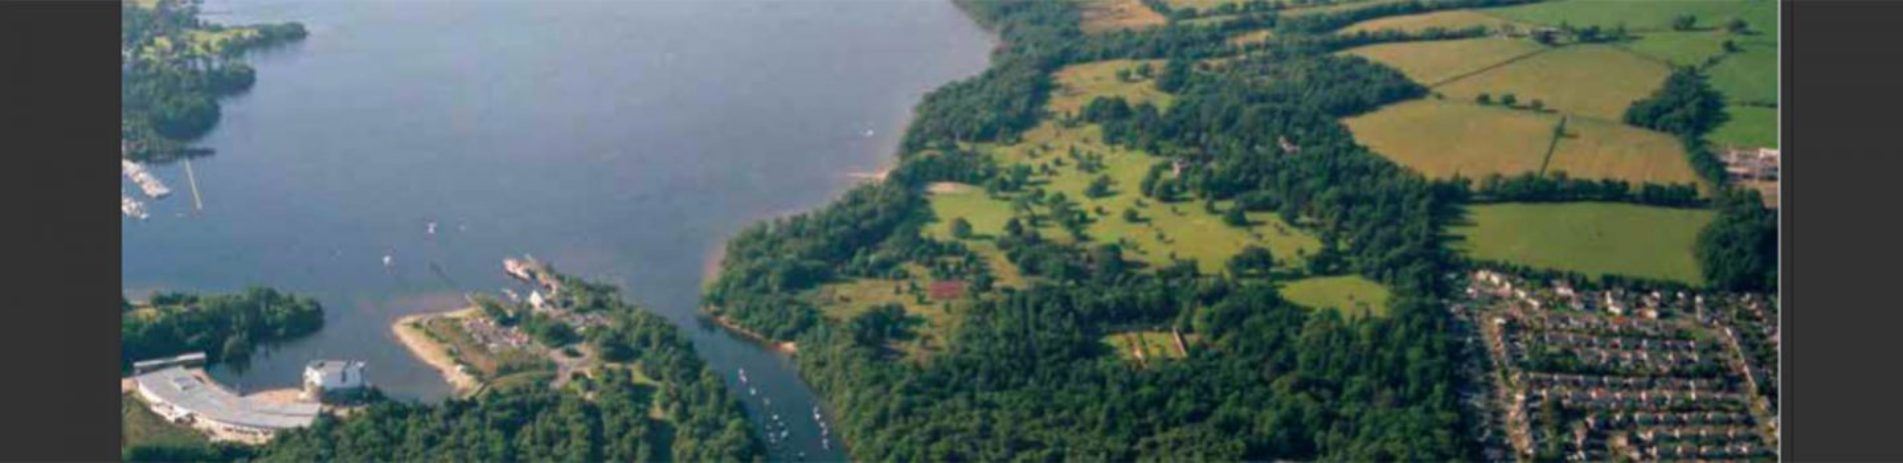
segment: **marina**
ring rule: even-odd
[[[128,159],[122,159],[122,172],[125,177],[133,181],[142,191],[147,196],[154,199],[162,198],[170,194],[171,190],[160,180],[155,176],[143,165]]]

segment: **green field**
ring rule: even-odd
[[[1733,145],[1751,147],[1778,147],[1778,110],[1774,108],[1734,105],[1725,108],[1731,119],[1706,136],[1713,143],[1723,146]]]
[[[1729,55],[1707,70],[1713,87],[1725,94],[1729,101],[1777,104],[1779,95],[1778,80],[1779,72],[1777,46],[1758,43],[1746,43],[1743,52]]]
[[[1619,44],[1623,47],[1641,55],[1665,61],[1678,66],[1692,66],[1701,65],[1711,58],[1724,53],[1723,42],[1738,38],[1721,31],[1663,31],[1642,33],[1638,38]]]
[[[1469,178],[1479,178],[1492,173],[1507,175],[1539,171],[1559,120],[1556,115],[1428,98],[1391,105],[1374,112],[1344,120],[1356,139],[1377,153],[1433,178],[1448,178],[1457,174]]]
[[[139,445],[192,446],[209,445],[209,440],[198,432],[187,427],[169,422],[162,417],[152,412],[138,399],[131,394],[124,394],[122,398],[122,448]]]
[[[1682,144],[1670,135],[1608,121],[1595,120],[1575,117],[1567,120],[1566,133],[1555,147],[1545,172],[1565,171],[1574,178],[1616,178],[1638,183],[1696,183],[1700,181],[1697,175],[1691,168]]]
[[[1284,284],[1279,289],[1283,298],[1298,305],[1318,309],[1335,309],[1350,317],[1386,315],[1390,292],[1385,286],[1360,276],[1346,276],[1317,277],[1298,280]]]
[[[1268,248],[1281,264],[1292,269],[1306,261],[1302,257],[1319,249],[1320,240],[1266,212],[1247,212],[1251,225],[1245,229],[1224,224],[1219,213],[1207,212],[1199,202],[1167,204],[1144,198],[1135,190],[1152,165],[1164,160],[1139,151],[1102,144],[1100,127],[1093,125],[1067,129],[1048,121],[1024,133],[1022,142],[1010,146],[982,145],[978,148],[997,159],[1000,165],[1052,166],[1052,174],[1032,177],[1045,191],[1063,194],[1095,219],[1085,229],[1092,243],[1121,243],[1127,258],[1157,265],[1168,265],[1171,258],[1196,260],[1202,272],[1221,272],[1227,260],[1249,244]],[[976,232],[985,233],[990,229],[978,225],[979,220],[988,222],[1012,214],[1008,196],[1001,200],[983,201],[957,197],[950,206],[934,204],[940,222],[927,230],[939,230],[954,217],[970,217]],[[1103,156],[1102,174],[1112,178],[1111,196],[1090,199],[1085,193],[1089,183],[1099,174],[1086,173],[1066,156],[1071,148]],[[1052,239],[1067,241],[1071,236],[1054,220],[1043,220],[1038,232]],[[1125,208],[1136,210],[1142,220],[1132,224],[1121,217]],[[1036,212],[1048,215],[1048,207],[1038,206]],[[1218,203],[1219,212],[1231,206],[1227,203]]]
[[[1715,216],[1710,210],[1661,208],[1618,203],[1562,203],[1558,204],[1500,204],[1468,207],[1468,223],[1453,228],[1453,232],[1461,238],[1454,247],[1470,258],[1579,272],[1590,275],[1616,274],[1703,284],[1693,251],[1696,236]]]
[[[1557,27],[1563,23],[1581,27],[1595,25],[1604,28],[1614,28],[1623,24],[1632,32],[1670,30],[1672,19],[1681,15],[1691,15],[1697,18],[1696,28],[1720,27],[1732,18],[1743,18],[1752,29],[1775,36],[1777,29],[1777,2],[1758,0],[1559,0],[1483,10],[1483,12],[1516,21]]]
[[[1439,85],[1434,89],[1448,97],[1471,101],[1482,92],[1498,97],[1511,92],[1524,104],[1538,99],[1549,109],[1609,120],[1621,120],[1625,110],[1634,101],[1645,98],[1658,88],[1671,71],[1667,65],[1611,45],[1579,45],[1564,47],[1541,53],[1505,65]]]
[[[1537,53],[1546,48],[1529,40],[1490,37],[1455,40],[1407,42],[1370,45],[1345,51],[1395,68],[1414,81],[1430,86],[1517,58]]]
[[[1150,64],[1154,73],[1160,74],[1164,63],[1157,60],[1113,60],[1067,66],[1057,72],[1053,79],[1056,85],[1050,96],[1047,106],[1050,111],[1061,114],[1077,111],[1097,97],[1122,97],[1130,103],[1151,102],[1164,109],[1173,99],[1172,95],[1156,89],[1153,81],[1147,79],[1132,81],[1120,80],[1117,76],[1118,70],[1129,70],[1133,73],[1141,64]]]
[[[1416,33],[1435,28],[1450,30],[1458,30],[1476,26],[1485,27],[1492,30],[1512,23],[1500,18],[1467,10],[1449,10],[1421,14],[1386,17],[1359,22],[1342,29],[1340,33],[1349,34],[1366,31],[1370,33],[1383,30],[1393,30],[1411,33]]]

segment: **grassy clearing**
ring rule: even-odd
[[[1378,153],[1433,178],[1448,178],[1457,174],[1469,178],[1478,178],[1494,173],[1509,175],[1525,172],[1536,172],[1540,169],[1559,119],[1557,115],[1453,101],[1435,100],[1431,98],[1400,103],[1344,121],[1358,141]]]
[[[1506,65],[1441,84],[1435,90],[1453,98],[1470,101],[1484,92],[1497,98],[1505,94],[1514,94],[1522,104],[1538,99],[1549,109],[1608,120],[1620,120],[1632,102],[1647,97],[1660,86],[1671,70],[1666,65],[1611,45],[1579,45],[1559,48],[1525,58]]]
[[[929,357],[929,353],[945,349],[962,318],[956,315],[957,303],[950,301],[933,301],[922,296],[931,279],[922,276],[924,271],[912,272],[920,276],[907,280],[883,279],[858,279],[826,284],[812,291],[807,297],[821,307],[823,315],[837,322],[842,322],[876,307],[888,304],[897,304],[903,307],[906,313],[923,321],[914,331],[915,338],[894,342],[893,347],[907,354],[908,358],[922,360]]]
[[[1142,152],[1102,144],[1100,128],[1092,125],[1066,129],[1048,121],[1025,133],[1023,142],[1009,146],[982,145],[978,148],[998,159],[1001,165],[1023,164],[1037,168],[1050,165],[1051,175],[1035,175],[1032,180],[1047,192],[1062,193],[1085,211],[1090,211],[1094,221],[1085,228],[1093,243],[1122,243],[1126,258],[1156,265],[1168,265],[1172,259],[1196,259],[1201,270],[1212,273],[1222,270],[1226,260],[1251,243],[1268,248],[1284,265],[1293,268],[1305,262],[1303,257],[1320,249],[1318,239],[1286,223],[1272,213],[1247,213],[1251,226],[1243,228],[1226,225],[1218,213],[1206,212],[1201,203],[1186,202],[1167,204],[1143,197],[1136,190],[1151,165],[1164,160]],[[1072,147],[1083,153],[1099,154],[1103,159],[1103,169],[1097,174],[1085,172],[1066,156]],[[1099,174],[1112,178],[1111,196],[1090,199],[1085,193],[1089,183]],[[1062,241],[1071,239],[1055,220],[1043,220],[1038,229],[1043,235]],[[1128,222],[1120,216],[1125,208],[1138,212],[1140,222]],[[982,203],[988,207],[1009,207],[1009,195],[1003,201]],[[1047,215],[1049,209],[1039,206],[1036,212]],[[978,217],[999,212],[970,213]],[[1220,202],[1218,212],[1231,206]]]
[[[1778,147],[1778,110],[1774,108],[1736,105],[1731,105],[1726,108],[1730,119],[1707,136],[1708,140],[1719,145],[1732,145],[1752,147]]]
[[[1058,87],[1052,92],[1047,107],[1052,112],[1061,114],[1078,111],[1096,97],[1122,97],[1131,103],[1150,102],[1164,109],[1173,101],[1173,96],[1157,89],[1151,79],[1137,79],[1134,75],[1139,67],[1146,64],[1151,66],[1153,74],[1162,72],[1164,63],[1160,60],[1112,60],[1067,66],[1057,72],[1053,78]],[[1131,81],[1120,79],[1116,73],[1127,70],[1132,74]]]
[[[1414,81],[1430,86],[1520,57],[1540,52],[1544,47],[1529,40],[1493,37],[1471,39],[1390,43],[1359,47],[1345,51],[1395,68]]]
[[[1132,362],[1139,362],[1139,354],[1143,362],[1154,362],[1169,359],[1179,359],[1185,357],[1185,353],[1178,348],[1172,332],[1160,331],[1135,331],[1109,334],[1103,338],[1103,342],[1111,347],[1121,359]]]
[[[1286,300],[1305,307],[1337,310],[1350,317],[1369,316],[1386,316],[1390,292],[1385,286],[1357,275],[1307,278],[1286,283],[1278,289]]]
[[[1699,183],[1699,178],[1691,168],[1681,143],[1674,137],[1661,133],[1607,121],[1577,118],[1567,120],[1565,134],[1554,148],[1546,173],[1564,171],[1576,178],[1616,178],[1638,183]]]
[[[1081,20],[1080,27],[1087,33],[1095,33],[1127,29],[1136,29],[1164,25],[1168,19],[1147,6],[1139,0],[1085,0],[1081,6],[1080,12]]]
[[[1360,22],[1342,29],[1339,33],[1350,34],[1361,32],[1374,32],[1386,30],[1393,30],[1411,33],[1416,33],[1435,28],[1455,30],[1478,26],[1494,30],[1513,23],[1500,18],[1467,10],[1449,10],[1429,13],[1379,18]]]
[[[122,399],[122,448],[139,445],[192,446],[208,445],[210,440],[193,429],[167,421],[162,417],[150,411],[145,404],[131,394],[123,394]]]
[[[1671,20],[1682,15],[1691,15],[1697,18],[1696,28],[1720,27],[1732,18],[1744,19],[1752,30],[1777,35],[1777,2],[1750,0],[1559,0],[1483,10],[1486,13],[1517,21],[1558,27],[1562,23],[1583,27],[1596,25],[1605,28],[1614,28],[1624,24],[1631,32],[1671,30]]]
[[[1469,223],[1454,227],[1453,232],[1461,238],[1454,247],[1471,258],[1579,272],[1590,275],[1617,274],[1703,284],[1693,251],[1696,236],[1715,216],[1710,210],[1661,208],[1618,203],[1584,203],[1551,204],[1503,204],[1472,206],[1467,209]]]

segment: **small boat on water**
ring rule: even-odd
[[[757,389],[752,387],[749,387],[748,391],[750,396],[757,396]]]
[[[748,377],[743,367],[738,370],[739,380],[743,383],[748,383]]]
[[[387,254],[382,257],[382,262],[383,266],[387,267],[391,267],[393,264],[393,259],[392,255]]]
[[[437,226],[437,222],[433,221],[429,221],[426,226],[426,234],[432,235],[436,234]]]

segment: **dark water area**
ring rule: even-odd
[[[725,240],[750,222],[822,206],[858,181],[851,175],[888,166],[911,108],[927,90],[981,71],[992,40],[947,0],[431,1],[209,0],[204,19],[227,24],[299,20],[311,31],[306,41],[251,55],[259,83],[249,92],[225,102],[223,121],[200,143],[218,154],[191,162],[205,208],[195,213],[183,165],[154,166],[154,172],[174,188],[173,196],[148,203],[152,217],[123,223],[123,287],[135,300],[156,289],[228,291],[259,283],[317,297],[327,310],[327,325],[318,335],[269,348],[241,371],[220,367],[213,375],[243,391],[295,386],[303,363],[324,358],[367,360],[370,380],[400,399],[439,400],[449,392],[438,372],[410,356],[388,328],[401,315],[458,308],[462,293],[514,287],[501,270],[501,258],[528,253],[569,273],[609,282],[679,324],[760,421],[776,412],[790,425],[792,444],[774,458],[843,459],[819,446],[813,395],[784,356],[695,320],[705,266]],[[760,396],[749,396],[735,373],[743,367]]]

